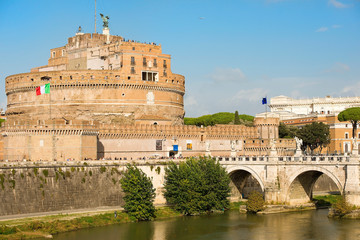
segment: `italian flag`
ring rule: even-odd
[[[50,92],[50,83],[43,85],[36,88],[36,95],[49,94]]]

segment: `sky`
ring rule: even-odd
[[[186,117],[193,117],[220,112],[236,112],[253,115],[265,111],[265,107],[260,103],[263,97],[269,98],[281,95],[289,96],[298,99],[330,96],[337,97],[360,96],[360,0],[160,0],[134,0],[130,1],[112,0],[97,0],[97,12],[109,16],[110,34],[143,42],[155,42],[162,45],[163,52],[172,56],[172,72],[185,76],[186,82],[185,107]],[[79,26],[86,32],[94,33],[94,0],[0,0],[0,107],[6,108],[5,79],[9,75],[28,72],[34,67],[46,65],[52,48],[64,46],[70,36],[74,36]],[[97,19],[97,31],[101,32],[102,22],[98,14]]]

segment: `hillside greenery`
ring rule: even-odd
[[[212,126],[218,124],[234,124],[235,120],[235,113],[224,112],[221,112],[210,115],[206,115],[196,118],[189,118],[185,117],[184,120],[185,125],[208,126]],[[238,120],[236,120],[236,124],[242,124],[248,126],[252,126],[254,118],[254,117],[249,115],[243,114],[237,114],[238,118]]]

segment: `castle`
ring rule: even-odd
[[[98,159],[128,159],[209,155],[217,156],[266,155],[270,150],[270,139],[278,139],[278,130],[279,118],[267,116],[257,117],[252,128],[241,125],[218,125],[209,127],[183,126],[184,110],[185,77],[171,72],[171,55],[162,53],[161,45],[154,43],[142,43],[117,36],[110,35],[108,27],[104,27],[103,34],[78,32],[75,36],[69,38],[65,46],[51,49],[48,65],[34,68],[30,72],[8,76],[5,83],[7,99],[6,121],[2,129],[2,139],[4,146],[4,159],[9,161],[20,160],[53,160],[62,161],[71,159],[75,160]],[[279,139],[276,144],[276,150],[282,154],[287,154],[296,148],[293,140]],[[35,88],[50,83],[50,94],[37,95]]]

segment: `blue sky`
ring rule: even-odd
[[[156,42],[162,45],[163,52],[172,55],[172,72],[185,75],[186,81],[185,110],[187,118],[224,111],[244,113],[253,115],[265,110],[260,101],[263,96],[271,97],[283,95],[299,98],[306,98],[332,96],[360,96],[360,0],[166,0],[143,0],[123,1],[97,0],[97,12],[110,16],[109,25],[111,34],[145,42]],[[17,73],[29,72],[32,67],[46,65],[51,48],[65,45],[68,37],[73,36],[80,24],[84,32],[94,32],[94,0],[0,0],[0,82],[0,106],[6,107],[5,77]],[[101,18],[97,16],[97,31],[102,31]]]

